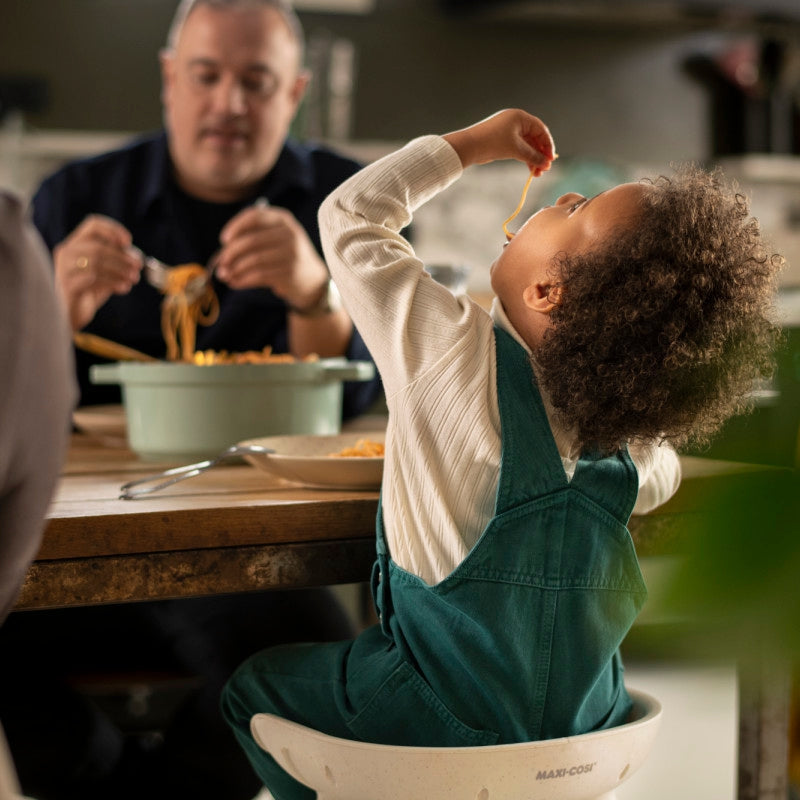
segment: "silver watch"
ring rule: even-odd
[[[306,318],[315,318],[337,312],[342,308],[341,298],[338,290],[333,280],[328,279],[325,291],[321,295],[320,299],[311,306],[307,308],[299,308],[289,305],[287,309],[298,316]]]

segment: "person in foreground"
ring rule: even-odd
[[[16,601],[30,565],[39,549],[45,524],[45,517],[68,447],[71,415],[77,394],[67,318],[54,288],[48,253],[17,197],[0,189],[0,387],[0,627],[4,623]],[[15,800],[20,797],[15,770],[7,748],[0,713],[0,799]],[[18,654],[0,651],[1,660],[14,659]]]
[[[24,211],[22,202],[11,194],[0,191],[0,367],[0,545],[0,626],[4,623],[16,600],[27,571],[40,545],[47,509],[68,447],[71,415],[77,395],[66,316],[53,285],[50,262],[45,247]],[[0,658],[13,658],[15,654],[5,653]]]
[[[410,245],[398,235],[417,208],[457,179],[467,166],[517,158],[538,176],[556,157],[551,135],[541,120],[520,110],[506,110],[461,131],[419,138],[356,175],[328,198],[320,212],[325,254],[351,314],[373,353],[386,386],[389,414],[373,591],[380,622],[349,642],[266,649],[244,662],[223,691],[223,711],[261,779],[277,800],[313,797],[313,793],[282,771],[250,735],[250,718],[257,712],[275,713],[334,736],[401,745],[468,746],[562,737],[619,725],[631,710],[618,648],[647,595],[626,523],[632,511],[645,512],[670,498],[680,482],[676,449],[689,440],[706,440],[743,401],[754,381],[769,370],[776,329],[768,317],[781,259],[768,253],[742,199],[726,190],[715,176],[688,168],[673,177],[620,185],[589,199],[570,193],[527,219],[490,268],[495,299],[490,315],[465,296],[455,297],[429,279]]]
[[[302,30],[285,0],[181,0],[161,55],[165,131],[136,141],[121,150],[65,166],[45,181],[33,199],[34,221],[53,254],[56,284],[66,303],[72,330],[86,330],[163,358],[166,349],[160,323],[161,294],[143,279],[141,257],[131,246],[170,264],[207,261],[219,250],[214,286],[221,304],[217,323],[199,329],[198,348],[235,351],[273,346],[273,351],[367,359],[369,354],[346,313],[335,305],[318,237],[317,210],[327,193],[360,168],[357,163],[326,149],[288,139],[288,131],[310,77],[303,68]],[[239,663],[267,641],[340,640],[352,636],[355,627],[329,590],[317,588],[11,614],[0,633],[0,657],[0,713],[25,794],[44,800],[136,797],[251,800],[260,785],[218,709],[221,687]],[[197,681],[172,712],[149,718],[160,736],[135,736],[73,686],[75,676],[121,673],[185,675]],[[82,404],[120,402],[118,389],[91,385],[87,377],[92,358],[79,351],[76,357]],[[372,402],[377,381],[346,385],[343,412],[354,416]],[[31,312],[43,333],[49,318]]]

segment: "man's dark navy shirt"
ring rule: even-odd
[[[327,195],[361,167],[357,162],[324,148],[287,140],[273,168],[265,177],[250,199],[228,205],[203,202],[184,193],[174,181],[165,132],[138,138],[122,149],[68,164],[44,181],[33,198],[33,221],[51,250],[73,231],[88,214],[102,214],[117,220],[131,232],[135,247],[167,264],[206,263],[219,246],[219,233],[229,219],[261,196],[271,204],[289,210],[305,229],[318,252],[322,253],[316,212]],[[198,325],[196,348],[233,351],[259,350],[270,344],[276,353],[288,352],[286,305],[268,289],[233,290],[215,280],[220,306],[219,319],[209,327]],[[113,295],[97,313],[85,330],[161,358],[165,356],[160,310],[162,295],[143,279],[126,296]],[[92,384],[88,378],[89,366],[102,360],[76,350],[82,405],[120,402],[119,387]],[[345,385],[343,416],[347,418],[363,411],[377,395],[378,380]],[[350,359],[371,360],[366,345],[355,331],[346,354]]]

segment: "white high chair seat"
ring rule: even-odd
[[[319,800],[530,800],[614,800],[616,788],[645,762],[660,724],[662,710],[659,701],[643,692],[628,690],[635,705],[629,723],[610,729],[576,736],[534,742],[459,748],[443,748],[381,745],[336,738],[270,714],[255,714],[250,724],[258,746],[270,753],[284,770],[317,792]]]

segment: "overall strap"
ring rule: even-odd
[[[532,499],[567,486],[567,480],[532,369],[528,352],[505,331],[495,326],[498,401],[501,424],[502,455],[495,514],[500,514]]]

